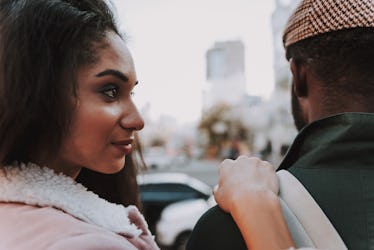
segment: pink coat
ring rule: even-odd
[[[122,236],[104,229],[98,226],[84,222],[64,212],[54,208],[48,207],[38,207],[14,203],[0,203],[0,249],[19,250],[39,249],[58,250],[86,250],[104,249],[111,250],[140,249],[154,249],[149,242],[153,240],[146,234],[133,238]]]
[[[47,249],[52,250],[89,250],[107,250],[158,249],[143,217],[135,206],[125,207],[107,202],[67,177],[54,174],[51,170],[28,165],[21,168],[14,168],[6,169],[6,175],[0,170],[0,249],[13,250]]]

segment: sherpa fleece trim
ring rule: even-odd
[[[128,217],[129,210],[138,209],[134,206],[125,207],[121,205],[110,203],[92,192],[87,190],[84,186],[74,181],[73,179],[62,174],[57,174],[51,169],[30,163],[26,164],[21,163],[10,166],[6,166],[0,169],[0,202],[17,202],[35,206],[46,207],[53,207],[61,210],[81,220],[104,228],[115,233],[131,237],[138,237],[142,232],[137,226],[131,223]]]

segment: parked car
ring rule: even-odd
[[[147,173],[149,174],[139,175],[137,179],[139,186],[141,199],[143,206],[143,212],[152,233],[156,235],[156,240],[158,237],[156,231],[156,225],[160,218],[162,211],[169,205],[177,202],[189,200],[193,201],[196,200],[208,200],[212,193],[212,188],[199,180],[183,173]]]
[[[163,248],[179,250],[184,250],[188,239],[192,230],[200,217],[211,207],[216,204],[216,203],[212,194],[208,199],[200,198],[201,199],[188,200],[175,203],[168,206],[161,212],[161,216],[160,220],[156,223],[156,233],[157,241]]]

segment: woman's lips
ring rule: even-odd
[[[117,148],[118,149],[125,154],[129,154],[132,150],[132,145],[133,139],[127,139],[129,140],[124,140],[112,142],[111,144]]]

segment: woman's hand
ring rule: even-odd
[[[273,167],[270,163],[254,157],[241,156],[234,160],[227,159],[222,162],[219,168],[219,184],[215,187],[214,196],[219,206],[226,212],[232,212],[233,206],[242,200],[259,197],[259,195],[265,194],[271,192],[277,196],[279,189],[278,181]]]
[[[214,196],[219,206],[225,211],[230,213],[239,228],[248,248],[252,250],[269,249],[287,249],[294,246],[294,243],[289,232],[282,213],[278,197],[279,187],[277,177],[271,164],[254,157],[241,156],[235,160],[226,160],[221,163],[219,170],[219,183],[214,192]]]

